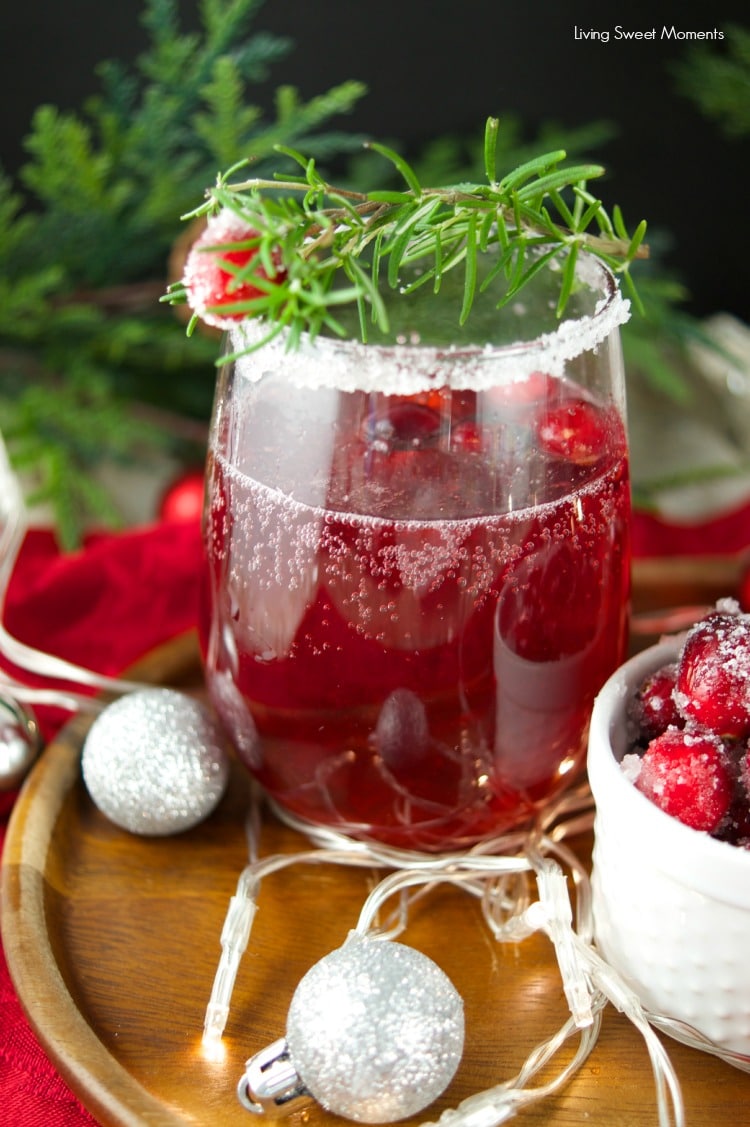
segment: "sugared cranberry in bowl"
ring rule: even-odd
[[[595,701],[589,735],[588,774],[596,806],[592,885],[596,945],[605,959],[624,976],[650,1013],[673,1037],[691,1041],[683,1026],[692,1027],[729,1061],[734,1054],[750,1055],[750,829],[748,738],[742,727],[739,679],[734,677],[744,655],[730,657],[725,644],[730,635],[740,642],[749,621],[734,603],[724,602],[713,612],[713,625],[697,624],[690,631],[644,651],[626,663],[608,680]],[[702,662],[713,648],[727,676],[724,683],[716,669],[703,667],[700,677],[688,667],[698,652]],[[711,678],[721,705],[713,709],[702,685]],[[686,688],[694,675],[699,708]],[[715,628],[722,637],[719,645],[706,643]]]
[[[687,721],[727,738],[744,738],[750,735],[750,616],[740,612],[737,604],[727,599],[713,612],[700,621],[689,631],[682,647],[676,676],[675,699],[678,708]]]

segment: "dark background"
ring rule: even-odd
[[[608,182],[600,187],[607,204],[620,203],[631,226],[644,216],[656,232],[669,236],[664,262],[684,279],[691,294],[690,311],[701,314],[725,309],[748,320],[747,139],[727,141],[676,88],[668,66],[684,55],[688,44],[658,38],[663,23],[683,31],[716,29],[733,22],[748,26],[747,1],[719,0],[715,4],[665,3],[652,5],[649,16],[635,15],[633,4],[603,5],[601,1],[507,3],[502,0],[378,0],[268,0],[259,6],[250,31],[266,29],[293,39],[295,49],[276,67],[266,90],[252,89],[252,100],[270,103],[274,86],[289,82],[309,98],[349,78],[364,81],[370,90],[355,113],[339,122],[343,128],[399,142],[408,154],[428,139],[448,133],[480,134],[487,115],[520,114],[531,136],[540,123],[554,120],[569,128],[604,119],[617,125],[619,135],[594,156],[608,167]],[[117,5],[96,0],[8,0],[0,5],[0,161],[14,175],[23,159],[22,141],[36,105],[49,101],[64,109],[80,109],[85,98],[98,89],[94,66],[105,57],[132,60],[145,45],[141,0],[121,0]],[[657,41],[613,41],[615,24],[631,29],[657,28]],[[179,5],[185,29],[197,26],[198,0],[185,0]],[[611,30],[609,43],[575,39],[574,28]]]

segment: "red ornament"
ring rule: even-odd
[[[165,491],[160,501],[158,513],[160,520],[168,522],[175,521],[187,521],[200,519],[203,505],[204,485],[204,470],[196,468],[187,471],[178,477]]]

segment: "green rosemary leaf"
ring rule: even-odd
[[[368,193],[368,199],[374,202],[391,203],[412,203],[413,197],[411,193],[385,189],[383,190],[374,190]]]
[[[461,196],[460,201],[460,208],[467,211],[487,211],[488,201],[494,197],[478,193],[474,196],[470,197]]]
[[[585,231],[591,224],[603,206],[601,201],[597,199],[590,202],[590,194],[582,192],[576,185],[573,190],[576,196],[576,206],[574,209],[574,222],[570,229],[579,232]],[[585,212],[583,208],[588,203]]]
[[[498,132],[499,132],[499,120],[493,117],[489,117],[486,124],[484,138],[484,166],[486,178],[491,185],[495,182],[497,161],[496,156]]]
[[[310,157],[306,156],[294,147],[280,143],[273,146],[275,152],[288,157],[300,166],[305,171],[305,178],[308,183],[311,182],[308,178],[310,175],[315,176],[315,167],[314,162]],[[281,178],[281,174],[274,172],[274,178],[278,177]]]
[[[251,163],[250,158],[245,157],[231,165],[222,175],[222,179],[227,180],[235,176],[239,171],[248,167]]]
[[[639,293],[634,282],[629,269],[625,268],[620,271],[620,275],[623,279],[627,294],[632,301],[636,309],[642,316],[645,315],[645,310]]]
[[[604,171],[603,166],[589,164],[553,171],[518,189],[517,194],[521,200],[526,201],[531,198],[540,197],[562,188],[569,187],[578,182],[583,181],[603,175]]]
[[[574,287],[576,267],[580,243],[571,243],[564,265],[562,273],[562,281],[557,306],[557,315],[561,317]]]
[[[368,337],[368,324],[367,307],[364,299],[364,295],[359,294],[357,298],[356,304],[360,329],[360,335],[363,343],[367,343]]]
[[[356,258],[350,257],[345,264],[345,270],[352,281],[362,294],[369,299],[373,312],[373,320],[382,327],[383,331],[387,331],[388,323],[388,318],[384,302],[372,274],[365,270]]]
[[[630,237],[626,228],[620,207],[615,204],[612,215],[614,228],[617,236],[627,242],[630,242]]]
[[[368,293],[371,288],[369,278],[361,279],[357,275],[352,275],[352,279],[358,283],[348,288],[341,287],[329,292],[309,295],[310,304],[318,305],[322,308],[327,308],[338,305],[346,305],[356,302],[362,295],[363,284]],[[349,263],[344,270],[349,271]]]
[[[382,247],[385,235],[385,231],[382,227],[377,233],[375,238],[372,243],[371,262],[371,277],[373,281],[373,285],[379,290]]]
[[[554,189],[550,191],[550,197],[563,222],[568,226],[570,230],[574,230],[576,225],[574,216],[558,189]],[[543,211],[546,217],[550,219],[550,223],[552,222],[545,207]]]
[[[479,248],[483,254],[487,252],[489,245],[491,236],[494,231],[495,225],[495,216],[492,211],[487,211],[481,221],[478,238]]]
[[[505,304],[529,283],[533,277],[544,269],[552,259],[559,255],[559,249],[555,247],[540,255],[534,257],[530,265],[526,265],[528,258],[527,254],[516,264],[510,284],[506,293],[498,304],[500,308]]]
[[[573,221],[571,230],[580,230],[581,220],[584,213],[585,202],[581,194],[579,186],[574,185],[572,189],[573,197],[573,204],[572,217]]]
[[[159,303],[179,304],[185,302],[187,298],[187,291],[183,281],[176,281],[168,285],[166,292],[159,297]]]
[[[441,262],[442,274],[446,273],[458,266],[464,259],[466,250],[464,241],[455,241],[448,244],[448,252],[443,254]]]
[[[475,205],[480,207],[487,203],[494,203],[498,197],[498,189],[496,185],[488,185],[471,182],[459,182],[439,190],[439,194],[446,198],[452,197],[455,202],[468,206]],[[428,194],[436,189],[423,188],[423,194]]]
[[[499,244],[503,250],[507,250],[510,242],[510,238],[507,227],[504,213],[502,208],[498,207],[494,214],[496,228]]]
[[[259,350],[265,346],[287,329],[288,325],[286,320],[268,323],[268,331],[262,335],[259,339],[234,352],[223,354],[215,361],[217,366],[234,362],[243,356]]]
[[[508,280],[508,288],[505,295],[504,302],[517,293],[520,288],[524,272],[526,254],[525,243],[519,243],[516,247],[509,261],[507,274]]]
[[[502,194],[508,194],[531,178],[536,176],[541,172],[545,172],[566,158],[567,154],[563,149],[543,154],[524,163],[501,180],[498,186],[498,192]]]
[[[646,220],[642,220],[639,224],[631,240],[626,256],[627,263],[631,263],[635,258],[644,240],[647,230],[647,224]]]
[[[600,231],[608,237],[613,239],[617,238],[613,223],[603,205],[601,205],[596,209],[595,218]]]
[[[476,290],[477,278],[477,251],[476,228],[476,219],[473,214],[470,219],[466,237],[466,248],[463,301],[459,319],[460,324],[465,325],[472,307]]]
[[[316,322],[306,324],[304,320],[300,317],[295,317],[289,321],[287,341],[287,349],[290,351],[296,351],[299,347],[303,332],[308,331],[313,339],[317,328]]]
[[[394,224],[394,234],[398,236],[405,231],[411,231],[421,223],[428,223],[431,217],[441,206],[441,199],[432,198],[427,200],[422,204],[409,212],[399,221]]]
[[[411,240],[411,232],[408,228],[392,239],[388,248],[389,259],[387,276],[390,287],[395,289],[400,283],[400,273],[402,265],[402,261]]]
[[[362,227],[365,221],[363,217],[353,201],[337,192],[330,193],[330,201],[336,207],[346,212],[349,219],[355,227]]]
[[[433,273],[434,281],[433,292],[437,294],[439,292],[443,271],[443,248],[442,237],[440,229],[436,228],[435,234],[434,261]]]
[[[512,198],[512,204],[515,228],[516,232],[521,232],[523,229],[523,222],[521,205],[521,201],[517,193],[513,193]]]
[[[380,143],[370,141],[366,147],[378,153],[391,161],[401,174],[411,190],[416,196],[420,196],[422,193],[421,185],[416,174],[410,165],[399,153]]]
[[[298,185],[305,186],[310,184],[310,180],[307,174],[303,175],[285,174],[276,173],[273,178],[281,184],[288,182]]]
[[[480,286],[480,291],[484,291],[489,288],[496,279],[502,274],[507,277],[515,250],[515,245],[509,242],[506,246],[502,248],[503,253],[498,256],[493,264],[484,276]]]
[[[560,231],[559,226],[553,219],[547,207],[543,204],[540,204],[538,213],[539,215],[538,225],[543,237],[558,240],[560,236]]]
[[[255,316],[262,317],[273,308],[274,304],[266,295],[256,298],[240,300],[235,302],[227,301],[220,304],[207,306],[207,311],[213,314],[229,317]]]

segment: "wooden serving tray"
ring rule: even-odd
[[[243,824],[248,805],[248,781],[239,769],[220,808],[204,824],[180,836],[152,839],[133,837],[109,823],[90,802],[80,777],[79,755],[90,720],[78,716],[45,751],[16,803],[5,845],[2,878],[3,934],[11,975],[34,1030],[72,1089],[103,1125],[118,1127],[231,1127],[253,1121],[234,1095],[246,1058],[284,1034],[286,1012],[296,984],[311,965],[342,943],[377,874],[324,866],[294,866],[264,880],[250,945],[240,968],[221,1061],[209,1063],[201,1053],[202,1023],[219,955],[219,938],[227,904],[247,857]],[[442,1099],[407,1125],[430,1121],[469,1095],[515,1076],[533,1047],[551,1036],[564,1022],[567,1012],[552,946],[538,934],[515,946],[495,943],[473,898],[443,885],[415,905],[402,940],[431,956],[451,978],[465,1002],[467,1045],[459,1071]],[[651,1066],[642,1040],[626,1019],[609,1007],[593,1054],[561,1094],[521,1111],[518,1122],[556,1127],[587,1122],[605,1127],[640,1127],[657,1119]],[[750,1077],[718,1059],[664,1039],[680,1079],[689,1127],[709,1127],[732,1120],[750,1095]],[[133,672],[141,679],[202,691],[196,640],[188,636],[160,650]],[[681,601],[703,602],[728,593],[729,571],[702,571],[700,581],[681,589]],[[268,815],[261,840],[263,853],[305,849],[305,841]],[[336,1120],[314,1105],[295,1117],[312,1127],[331,1127]],[[637,592],[636,605],[649,610],[664,605],[656,588]],[[580,857],[590,857],[590,837],[571,842]]]

